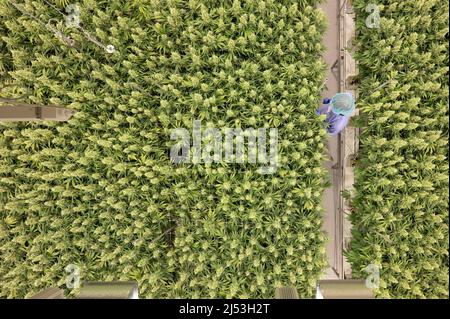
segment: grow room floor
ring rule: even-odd
[[[327,234],[329,239],[326,248],[329,265],[324,274],[323,279],[343,279],[342,246],[342,217],[340,204],[341,202],[340,197],[342,181],[342,168],[340,148],[341,142],[341,137],[329,137],[328,142],[328,151],[331,158],[324,163],[325,168],[329,171],[331,186],[325,190],[323,197],[324,216],[323,225],[323,229]],[[339,10],[343,1],[329,0],[320,6],[326,15],[328,20],[328,28],[323,40],[326,48],[324,55],[324,60],[329,66],[326,76],[326,84],[322,94],[323,98],[327,97],[330,98],[340,90],[340,80],[344,75],[340,75],[340,69],[339,65],[340,57],[340,39]]]

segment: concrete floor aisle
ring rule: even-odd
[[[327,233],[329,240],[326,246],[326,250],[329,264],[329,267],[323,275],[323,279],[339,279],[339,275],[342,271],[339,262],[338,254],[341,253],[336,249],[335,240],[339,237],[336,231],[339,224],[338,218],[339,202],[339,189],[337,189],[340,182],[340,175],[337,171],[338,169],[331,168],[335,165],[339,167],[340,158],[338,137],[329,137],[328,142],[328,149],[332,159],[324,163],[325,166],[329,173],[330,179],[332,186],[326,189],[323,195],[323,206],[325,210],[323,225],[323,230]],[[337,0],[329,0],[319,7],[326,14],[328,21],[328,29],[323,40],[327,50],[324,55],[324,59],[328,66],[326,86],[322,94],[323,98],[327,97],[330,98],[339,91],[339,67],[332,68],[340,55],[340,47],[339,22],[338,17],[339,5]]]

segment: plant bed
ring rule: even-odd
[[[353,226],[351,248],[346,254],[352,266],[352,277],[365,279],[369,274],[365,271],[366,267],[381,266],[379,287],[376,291],[378,298],[448,298],[448,111],[448,3],[444,1],[376,1],[380,12],[380,28],[368,28],[366,6],[374,1],[354,0],[353,4],[358,16],[357,23],[357,59],[360,71],[359,96],[360,115],[358,122],[362,128],[360,153],[357,161],[354,206],[355,211],[350,215]]]
[[[64,287],[69,274],[65,269],[70,263],[80,268],[81,279],[95,281],[138,280],[141,297],[154,298],[179,297],[230,297],[272,298],[278,286],[295,285],[301,297],[313,297],[316,282],[326,265],[321,200],[327,174],[322,168],[325,134],[321,118],[315,116],[325,67],[320,57],[324,49],[321,41],[325,26],[324,16],[315,7],[319,1],[198,1],[137,1],[79,1],[82,26],[100,42],[116,47],[113,54],[85,38],[78,29],[66,29],[60,15],[43,1],[25,0],[24,10],[44,20],[53,19],[62,20],[56,25],[76,42],[70,47],[41,25],[4,0],[1,5],[0,71],[4,74],[1,85],[15,84],[4,93],[14,97],[27,93],[30,102],[62,105],[78,111],[68,123],[0,123],[0,297],[28,297],[43,288],[56,285]],[[204,127],[229,128],[278,128],[280,165],[275,174],[260,175],[255,164],[173,164],[168,157],[171,131],[176,128],[192,130],[193,120],[201,120]],[[55,1],[62,8],[66,1]]]

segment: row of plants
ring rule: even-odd
[[[138,280],[141,296],[149,298],[184,297],[230,297],[271,298],[279,285],[296,285],[301,297],[312,297],[317,279],[326,266],[324,243],[325,237],[321,230],[321,196],[326,183],[326,173],[322,168],[325,134],[320,118],[315,115],[324,75],[322,36],[326,22],[315,0],[291,1],[143,0],[79,1],[82,27],[103,44],[113,44],[116,51],[110,54],[84,36],[79,29],[66,27],[63,18],[46,0],[14,1],[28,16],[6,1],[0,3],[0,63],[2,94],[9,97],[26,96],[26,102],[63,105],[78,112],[66,123],[0,123],[0,297],[27,297],[43,288],[56,285],[65,287],[67,276],[66,268],[70,263],[80,267],[81,280]],[[192,130],[193,120],[202,120],[203,127],[230,128],[279,128],[280,166],[275,174],[260,175],[255,164],[172,164],[169,159],[171,129],[178,128]],[[57,19],[56,27],[76,42],[71,48],[31,16],[44,20]],[[53,1],[62,11],[69,1]]]
[[[356,121],[361,128],[361,148],[357,159],[355,192],[353,202],[354,210],[350,217],[353,224],[351,247],[347,254],[355,277],[368,277],[366,269],[370,264],[380,267],[379,288],[375,290],[379,298],[448,298],[449,285],[448,226],[448,172],[449,166],[448,131],[448,58],[448,2],[441,0],[376,0],[380,15],[380,28],[368,28],[366,6],[374,1],[356,0],[353,2],[357,15],[357,60],[360,68],[359,99],[360,116]]]

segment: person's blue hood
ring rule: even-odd
[[[331,104],[332,109],[333,113],[346,116],[351,115],[355,109],[356,105],[353,97],[352,94],[348,93],[337,93],[331,100],[330,104]]]

